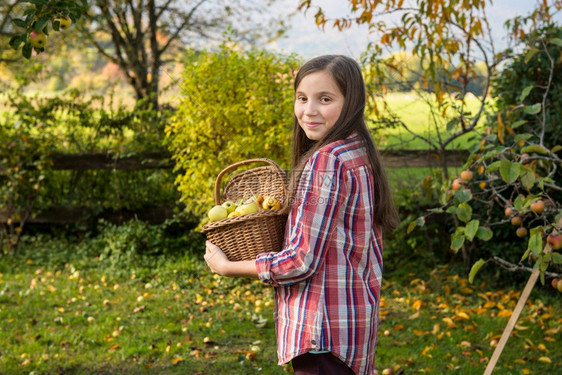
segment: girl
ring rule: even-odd
[[[293,168],[296,184],[292,188],[292,208],[288,218],[283,249],[278,253],[262,253],[253,261],[230,262],[218,247],[208,242],[205,257],[210,270],[221,275],[235,277],[255,277],[274,286],[276,293],[276,326],[279,364],[291,361],[296,374],[376,374],[375,362],[382,267],[382,231],[392,229],[397,223],[397,214],[393,205],[386,177],[380,162],[380,157],[364,121],[364,111],[366,98],[363,77],[359,66],[352,58],[336,55],[316,57],[303,65],[295,80],[293,147]]]

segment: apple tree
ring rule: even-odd
[[[185,70],[182,77],[181,90],[181,101],[177,111],[166,131],[170,150],[176,163],[176,170],[179,174],[176,183],[188,210],[199,213],[205,212],[214,204],[213,195],[215,179],[221,170],[236,162],[252,158],[267,157],[286,168],[289,161],[292,111],[292,81],[300,63],[294,55],[286,56],[260,50],[243,51],[237,46],[223,44],[218,51],[199,52],[190,51],[185,58]]]
[[[52,0],[30,0],[26,1],[19,1],[7,2],[2,4],[5,9],[4,17],[0,21],[0,31],[4,34],[12,36],[8,44],[14,49],[18,51],[21,47],[21,54],[27,59],[31,58],[33,51],[40,53],[44,51],[47,44],[47,38],[51,31],[62,31],[67,29],[87,12],[88,8],[87,0],[68,1]],[[22,3],[27,3],[26,7]]]

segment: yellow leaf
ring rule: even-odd
[[[450,317],[446,317],[441,320],[447,324],[447,328],[457,328],[457,326]]]
[[[172,363],[175,364],[176,364],[183,361],[183,358],[182,357],[179,357],[172,359]]]
[[[426,334],[426,332],[422,330],[415,329],[414,328],[412,332],[417,336],[422,336]]]
[[[435,334],[439,333],[440,329],[440,325],[438,324],[434,324],[432,332],[433,335],[437,335]]]
[[[518,325],[515,325],[515,329],[523,331],[524,330],[526,330],[530,328],[525,326],[520,325],[516,324]]]
[[[414,300],[413,306],[416,310],[420,310],[420,309],[422,305],[422,301],[420,300],[416,300],[415,302]]]
[[[461,347],[465,348],[469,348],[471,347],[471,343],[467,341],[462,341],[460,344]]]
[[[546,352],[548,353],[549,351],[544,344],[540,343],[542,344],[538,344],[537,346],[537,350],[538,349],[541,351]]]
[[[456,317],[457,317],[461,319],[468,320],[470,319],[468,315],[469,314],[465,314],[467,313],[460,311],[462,312],[457,312]]]
[[[539,362],[550,364],[552,363],[551,359],[549,357],[543,356],[538,359]]]
[[[530,370],[525,368],[523,369],[522,370],[523,374],[528,375],[533,373],[532,370]]]
[[[432,355],[427,353],[429,352],[429,351],[433,349],[433,347],[429,346],[427,346],[423,349],[422,354],[422,355],[427,357],[432,358]]]
[[[505,317],[507,318],[511,317],[512,313],[510,310],[504,310],[500,311],[497,315],[499,317]]]

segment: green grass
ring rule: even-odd
[[[44,240],[26,241],[19,255],[0,257],[0,374],[259,374],[281,374],[289,372],[289,367],[276,366],[275,337],[273,322],[273,289],[256,281],[223,278],[210,274],[202,260],[202,251],[178,257],[150,257],[140,262],[131,258],[121,263],[110,263],[89,253],[89,248],[100,246],[90,240],[78,243]],[[446,267],[425,271],[409,265],[417,273],[395,280],[392,274],[386,274],[382,292],[381,320],[377,356],[377,369],[394,368],[405,373],[431,373],[482,374],[493,349],[489,342],[499,338],[518,297],[520,288],[500,289],[478,280],[475,285],[468,284],[465,275],[457,275]],[[547,287],[537,285],[493,374],[553,374],[562,369],[562,356],[560,352],[562,299],[560,294]]]
[[[390,111],[398,116],[400,120],[406,124],[410,130],[423,137],[430,139],[435,142],[438,134],[444,139],[453,132],[445,130],[447,123],[457,112],[451,107],[447,110],[447,114],[446,118],[441,117],[441,110],[437,110],[437,116],[432,115],[428,103],[412,93],[401,93],[395,92],[384,95]],[[426,149],[430,147],[426,142],[414,136],[401,127],[395,128],[387,128],[378,136],[377,143],[381,149],[387,148],[412,149]],[[470,135],[464,135],[459,137],[447,147],[451,149],[464,148],[475,141],[470,139]],[[481,103],[475,97],[467,96],[466,101],[466,110],[470,113],[468,116],[476,114]],[[483,118],[480,121],[481,125],[484,120]],[[454,131],[459,130],[458,126]]]

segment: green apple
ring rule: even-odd
[[[29,36],[29,41],[32,46],[36,48],[44,48],[47,40],[45,34],[42,32],[31,31],[30,35]]]
[[[221,205],[226,209],[229,214],[233,212],[236,208],[237,207],[235,203],[231,201],[226,201]]]
[[[228,214],[227,209],[221,205],[217,205],[215,206],[209,210],[208,215],[209,218],[211,222],[214,222],[227,218]]]
[[[253,202],[242,205],[236,208],[235,212],[240,212],[241,215],[249,214],[258,212],[259,211],[259,207],[257,203],[258,202],[253,201]]]

